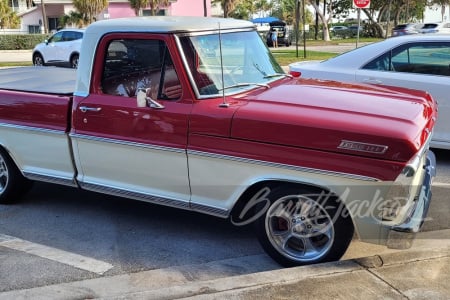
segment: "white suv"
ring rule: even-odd
[[[34,66],[57,65],[65,65],[74,68],[78,68],[78,63],[82,39],[84,33],[84,29],[64,29],[57,32],[47,40],[35,46],[33,50],[32,59]]]
[[[422,33],[450,33],[450,23],[443,23],[439,22],[437,23],[425,23],[419,32]]]

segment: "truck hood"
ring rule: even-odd
[[[430,95],[424,92],[394,87],[343,83],[329,81],[305,79],[287,81],[265,90],[260,89],[254,93],[246,95],[247,104],[239,108],[234,115],[231,131],[232,138],[334,152],[399,161],[408,161],[426,141],[431,133],[436,114],[435,104]]]

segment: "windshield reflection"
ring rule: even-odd
[[[194,36],[186,36],[180,38],[181,45],[194,83],[199,95],[203,98],[207,96],[215,97],[221,95],[223,91],[227,94],[233,94],[254,88],[260,86],[268,87],[267,83],[286,75],[276,61],[255,30],[247,32],[238,32],[217,34],[213,34]],[[222,52],[222,62],[220,54]]]

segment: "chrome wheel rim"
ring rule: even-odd
[[[0,155],[0,193],[1,195],[4,191],[7,185],[8,181],[8,171],[5,160]]]
[[[279,253],[288,258],[300,262],[309,262],[319,259],[328,253],[334,241],[335,233],[332,219],[329,214],[321,204],[308,197],[300,195],[290,195],[279,199],[273,203],[267,212],[265,220],[265,227],[268,238],[270,242]]]

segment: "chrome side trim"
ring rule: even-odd
[[[67,133],[66,132],[61,130],[62,131],[51,129],[41,128],[30,126],[19,125],[13,124],[4,123],[0,123],[0,127],[13,129],[17,129],[22,130],[31,131],[49,134],[63,135]]]
[[[215,216],[217,217],[226,218],[228,217],[230,212],[229,210],[211,206],[209,206],[202,204],[192,203],[191,201],[191,210],[206,214]]]
[[[92,183],[84,182],[80,182],[79,184],[82,189],[108,194],[121,197],[129,198],[142,201],[147,202],[184,209],[189,210],[189,202],[183,201],[184,200],[171,199],[160,196],[151,195],[139,192],[126,190]]]
[[[236,161],[244,163],[254,164],[258,165],[278,168],[287,169],[295,171],[334,176],[342,177],[359,180],[377,182],[382,181],[378,179],[371,177],[361,175],[338,172],[311,168],[271,162],[252,159],[219,154],[212,153],[194,150],[188,150],[187,153],[189,155],[195,155],[212,158]]]
[[[74,134],[72,133],[68,135],[72,138],[88,140],[100,142],[104,143],[108,143],[128,146],[135,147],[145,148],[147,149],[163,151],[179,153],[186,153],[186,150],[184,149],[170,147],[153,145],[135,142],[126,141],[122,140],[107,138],[92,136],[88,135]]]
[[[78,186],[74,178],[68,178],[51,176],[49,175],[30,172],[24,171],[23,173],[24,177],[25,177],[31,180],[46,182],[57,184],[74,187],[78,187]]]

